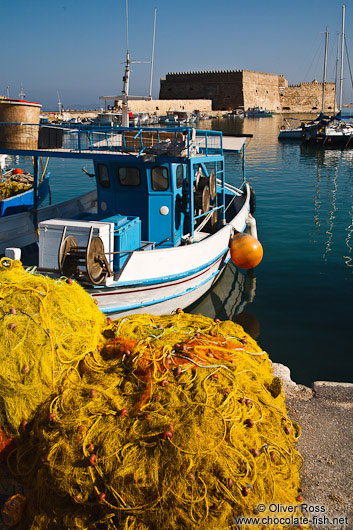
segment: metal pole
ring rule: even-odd
[[[150,83],[150,88],[149,95],[152,99],[152,83],[153,75],[154,57],[155,39],[156,19],[156,9],[155,7],[154,16],[154,23],[153,36],[152,51],[151,64]]]
[[[127,53],[129,48],[128,35],[128,0],[126,0],[126,45]]]
[[[322,94],[322,114],[324,114],[325,104],[325,94],[326,80],[327,60],[328,37],[328,28],[326,28],[325,43],[324,63],[323,83]]]
[[[194,167],[190,159],[188,161],[188,174],[189,180],[188,184],[189,190],[189,212],[190,220],[189,218],[190,224],[190,235],[191,239],[193,238],[194,234]]]
[[[126,63],[124,75],[123,80],[122,103],[122,126],[125,127],[129,127],[129,113],[128,102],[129,84],[130,66],[129,54],[127,51],[126,58]]]
[[[38,156],[34,156],[33,163],[34,183],[33,185],[34,203],[33,220],[35,231],[37,231],[38,217],[37,206],[38,208]]]
[[[343,5],[342,8],[342,25],[341,46],[341,61],[340,82],[340,90],[339,105],[339,109],[341,112],[342,104],[343,84],[343,69],[344,49],[344,34],[345,14],[345,5]]]
[[[340,43],[339,34],[338,32],[337,47],[336,65],[335,78],[335,82],[334,101],[334,114],[336,114],[337,110],[337,89],[338,73],[339,55],[339,45]]]

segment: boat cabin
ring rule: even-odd
[[[226,191],[224,173],[223,137],[221,132],[195,129],[191,127],[155,128],[106,128],[80,125],[63,132],[62,146],[58,146],[56,138],[54,147],[41,150],[30,150],[33,156],[49,156],[88,159],[93,160],[97,191],[97,211],[77,212],[68,219],[54,219],[40,222],[39,255],[39,265],[50,269],[65,261],[67,256],[77,257],[85,246],[88,257],[92,238],[101,238],[103,242],[100,252],[107,256],[106,271],[110,269],[114,275],[120,271],[133,252],[163,248],[173,248],[200,241],[226,224],[226,207],[230,200],[239,210],[245,199],[240,192]],[[19,146],[16,153],[29,156],[28,148]],[[246,139],[238,139],[237,148],[233,144],[232,150],[240,150]],[[70,233],[78,246],[76,251],[65,243],[71,244]],[[103,236],[103,229],[109,228],[109,235]]]

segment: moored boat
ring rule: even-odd
[[[247,109],[244,113],[245,117],[272,117],[274,113],[273,111],[266,110],[259,106]]]
[[[50,174],[44,170],[42,176],[38,182],[38,187],[34,191],[34,179],[33,175],[26,173],[19,168],[15,168],[9,170],[2,174],[0,181],[0,217],[8,216],[31,210],[35,207],[40,206],[49,194],[49,180]]]
[[[37,157],[47,155],[56,157],[89,159],[93,161],[97,186],[97,208],[80,211],[77,207],[73,215],[70,204],[66,209],[58,205],[58,214],[53,214],[55,206],[39,212],[39,271],[57,277],[63,275],[76,279],[87,289],[104,313],[113,317],[148,311],[159,314],[186,307],[198,299],[212,286],[223,271],[230,258],[229,242],[235,233],[245,231],[250,224],[250,208],[252,192],[244,177],[237,188],[226,183],[223,137],[221,132],[196,130],[190,127],[134,129],[108,128],[102,141],[102,128],[81,129],[79,125],[63,142],[64,147],[52,150],[28,150],[18,147],[16,154]],[[231,148],[229,136],[226,147]],[[12,241],[6,246],[14,246]]]

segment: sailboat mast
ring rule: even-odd
[[[339,52],[340,36],[338,32],[337,41],[337,52],[336,61],[335,78],[334,97],[334,114],[336,114],[337,110],[337,92],[338,72],[339,56]]]
[[[341,45],[341,60],[340,81],[340,89],[339,106],[339,110],[343,109],[342,108],[342,104],[343,84],[343,68],[344,50],[345,34],[344,36],[345,15],[345,5],[342,5],[342,24]]]
[[[328,37],[328,28],[326,28],[325,37],[325,45],[324,64],[323,80],[322,95],[322,114],[324,114],[325,104],[325,96],[326,80],[327,60]]]

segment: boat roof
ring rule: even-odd
[[[11,123],[0,123],[1,139],[8,128],[11,133],[16,132],[16,145],[9,148],[0,141],[0,148],[3,153],[27,156],[38,156],[68,158],[95,159],[115,159],[122,156],[139,157],[149,156],[175,158],[210,157],[223,157],[224,150],[239,151],[249,135],[231,136],[238,142],[231,142],[229,137],[224,143],[222,131],[202,130],[191,127],[136,127],[128,128],[112,126],[104,126],[76,124],[64,125],[46,125]],[[38,146],[35,139],[39,132]]]

